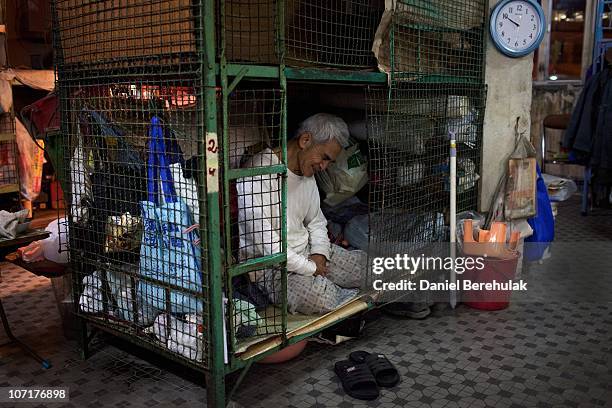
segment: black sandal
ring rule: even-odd
[[[346,360],[344,361],[335,362],[334,371],[341,381],[343,388],[348,395],[354,398],[362,400],[373,400],[379,397],[379,390],[375,379],[370,370],[366,364],[356,364],[351,361]]]
[[[355,364],[364,364],[368,367],[375,379],[379,387],[393,387],[399,383],[400,379],[398,371],[386,357],[382,354],[372,353],[372,354],[365,351],[356,351],[349,354],[349,359]]]

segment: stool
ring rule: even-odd
[[[566,129],[569,123],[571,115],[569,114],[553,114],[545,117],[542,124],[541,141],[541,153],[542,155],[541,170],[544,174],[545,171],[546,155],[546,129],[562,130]]]

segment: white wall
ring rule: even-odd
[[[520,58],[509,58],[498,52],[487,33],[485,80],[488,89],[483,134],[483,152],[481,172],[480,211],[487,211],[492,196],[503,172],[506,163],[505,158],[512,152],[515,142],[515,122],[519,116],[519,130],[529,137],[531,100],[532,96],[532,80],[533,54]],[[491,9],[499,0],[490,0]]]

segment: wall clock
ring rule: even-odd
[[[490,23],[490,33],[493,41],[497,48],[504,54],[511,57],[521,57],[529,54],[535,50],[540,44],[543,38],[546,24],[543,10],[540,4],[534,0],[501,0],[494,8],[491,14]]]

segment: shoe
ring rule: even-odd
[[[375,379],[378,386],[388,388],[393,387],[399,383],[400,379],[399,373],[390,361],[383,354],[373,353],[369,353],[365,351],[357,351],[350,353],[349,360],[356,364],[361,364],[365,363],[370,370]]]
[[[375,377],[365,363],[356,364],[355,362],[348,360],[335,362],[334,371],[339,378],[345,392],[352,397],[361,400],[373,400],[379,397],[379,391]]]
[[[427,304],[423,302],[393,302],[383,306],[383,311],[388,314],[393,316],[420,320],[425,318],[431,314],[431,310]]]

